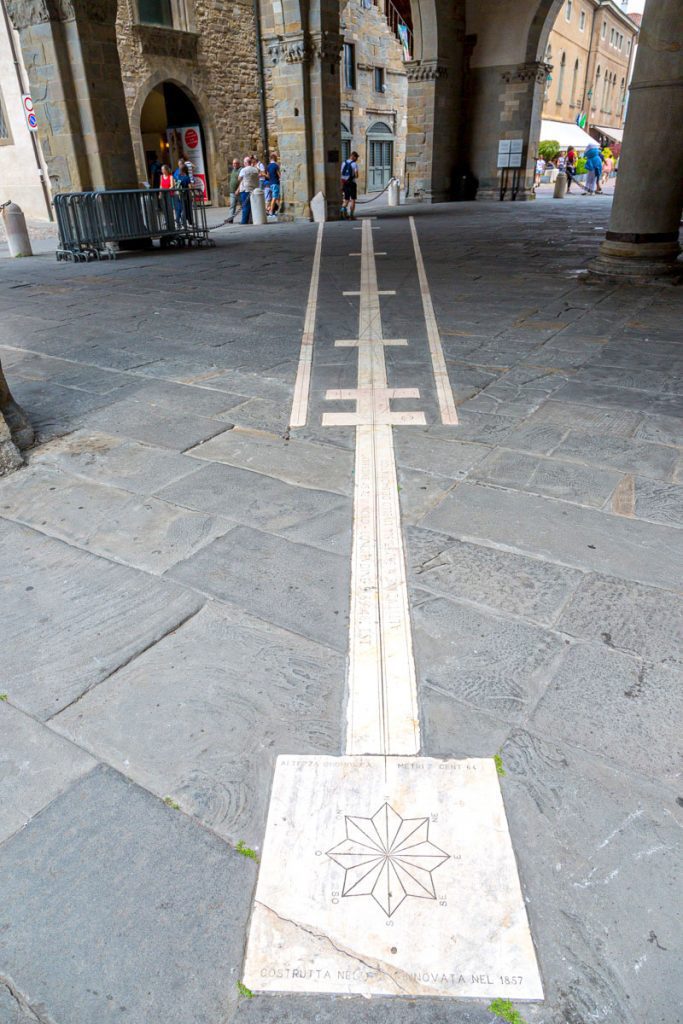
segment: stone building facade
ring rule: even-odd
[[[358,191],[372,193],[382,191],[391,176],[405,179],[408,81],[402,45],[390,27],[384,9],[373,4],[350,0],[343,9],[341,22],[344,46],[341,70],[341,160],[353,149],[360,153]]]
[[[543,109],[543,119],[572,123],[582,114],[586,114],[586,131],[595,126],[623,129],[627,90],[638,31],[636,23],[612,0],[564,0],[549,36],[545,59],[551,70],[545,86]]]
[[[261,149],[256,35],[252,0],[230,0],[230,4],[211,0],[161,0],[119,0],[116,33],[138,181],[147,180],[150,156],[155,152],[166,161],[178,155],[168,147],[166,129],[199,124],[209,195],[212,203],[224,203],[227,192],[228,169],[233,158]]]

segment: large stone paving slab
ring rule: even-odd
[[[187,453],[200,459],[219,462],[278,478],[289,484],[347,494],[351,492],[353,461],[352,453],[321,445],[312,444],[294,437],[289,440],[261,431],[237,428],[220,434]]]
[[[522,721],[545,690],[554,664],[564,645],[563,639],[548,631],[522,622],[497,617],[447,599],[416,594],[413,601],[414,640],[419,683],[509,722]]]
[[[72,475],[78,476],[136,493],[148,495],[182,476],[195,472],[198,467],[194,460],[165,448],[128,441],[110,435],[78,430],[40,447],[30,455],[31,466],[46,465],[62,469]]]
[[[500,448],[490,454],[470,472],[469,478],[499,486],[557,498],[601,509],[623,477],[618,472],[579,465],[557,459],[541,458]]]
[[[107,408],[91,414],[84,421],[88,429],[121,436],[129,439],[182,451],[225,430],[225,423],[164,405],[139,402],[131,398],[110,404]]]
[[[178,505],[216,515],[220,515],[244,525],[255,526],[273,533],[286,534],[296,540],[308,541],[306,524],[320,517],[325,518],[340,515],[347,522],[351,522],[351,506],[347,498],[325,490],[296,486],[270,476],[228,465],[213,463],[201,467],[191,478],[181,479],[158,492],[157,497]]]
[[[152,497],[142,498],[120,489],[69,476],[49,467],[38,467],[6,479],[0,488],[0,514],[96,553],[158,574],[229,529],[230,522],[169,504]]]
[[[24,826],[26,822],[77,779],[92,769],[97,762],[84,751],[56,735],[52,731],[29,716],[11,706],[5,699],[0,704],[0,843]]]
[[[447,495],[441,505],[425,517],[421,525],[465,539],[491,545],[500,545],[575,567],[594,570],[653,585],[674,588],[680,583],[682,564],[678,530],[576,507],[568,503],[528,494],[464,483]]]
[[[54,727],[161,797],[172,796],[182,808],[234,842],[243,839],[256,848],[261,845],[275,755],[279,753],[337,753],[341,748],[345,662],[339,653],[230,610],[213,605],[154,646],[54,720]]]
[[[552,624],[574,590],[583,578],[580,572],[543,561],[480,545],[459,542],[444,534],[416,527],[407,529],[408,549],[408,565],[413,584],[418,587],[514,616],[518,616],[545,624]]]
[[[4,521],[0,523],[0,583],[3,599],[3,688],[13,704],[40,718],[49,718],[190,616],[204,603],[196,594],[184,592],[170,582],[158,580]]]
[[[171,576],[203,593],[220,598],[260,618],[340,651],[346,651],[347,634],[349,558],[240,526],[169,571]]]
[[[110,769],[98,768],[40,814],[22,831],[0,847],[3,898],[0,907],[0,973],[9,976],[30,1005],[41,1004],[47,1013],[40,1019],[79,1024],[108,1021],[124,1024],[189,1024],[215,1024],[229,1019],[237,1001],[244,931],[256,870],[253,862],[230,849],[223,841]]]
[[[683,943],[683,930],[678,909],[678,880],[683,869],[680,840],[681,810],[674,793],[573,745],[572,736],[564,743],[522,731],[515,733],[501,751],[506,777],[501,780],[506,810],[546,987],[546,1005],[535,1010],[525,1007],[522,1015],[533,1024],[563,1024],[595,1021],[624,1024],[674,1021],[683,995],[678,953]]]
[[[591,574],[580,585],[564,610],[558,625],[561,630],[578,638],[602,642],[607,645],[641,657],[647,661],[678,665],[683,661],[683,599],[680,594],[625,581]]]
[[[680,684],[680,670],[662,665],[650,666],[631,656],[593,644],[580,644],[569,649],[536,708],[531,723],[533,729],[544,736],[552,736],[560,741],[567,736],[567,723],[571,722],[571,741],[630,771],[635,771],[674,785],[680,781],[683,750],[679,725],[683,716],[683,689]]]
[[[236,1024],[307,1024],[376,1024],[381,1021],[389,1021],[393,1024],[491,1024],[492,1015],[484,1005],[471,1006],[438,999],[384,998],[365,999],[361,997],[305,996],[289,993],[283,996],[260,994],[253,998],[240,1001],[235,1018]]]

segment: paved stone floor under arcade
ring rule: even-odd
[[[492,998],[510,999],[529,1024],[674,1024],[681,1019],[680,712],[683,344],[680,289],[586,284],[579,275],[607,228],[608,197],[406,208],[354,223],[220,228],[214,250],[123,256],[113,264],[59,265],[49,256],[0,263],[0,360],[40,436],[23,469],[0,481],[0,577],[3,597],[0,690],[0,1024],[490,1024]],[[481,790],[460,779],[469,764]]]

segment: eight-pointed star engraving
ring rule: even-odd
[[[345,870],[342,896],[372,896],[390,918],[407,896],[429,899],[437,899],[432,874],[449,856],[429,840],[429,818],[404,818],[385,802],[372,817],[345,816],[346,839],[328,851],[327,855]]]

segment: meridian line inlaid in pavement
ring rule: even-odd
[[[317,303],[324,224],[320,223],[318,227],[308,299],[300,350],[300,355],[295,384],[290,422],[290,427],[298,427],[305,426],[307,421],[314,339],[317,308]]]
[[[435,315],[429,286],[413,216],[409,218],[422,300],[424,317],[426,325],[432,366],[442,424],[458,425],[458,418],[447,368],[444,357],[439,330]]]

